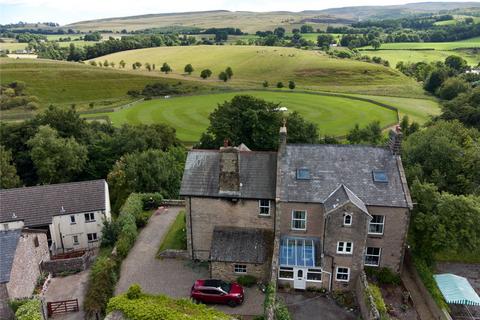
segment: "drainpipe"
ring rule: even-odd
[[[193,237],[193,226],[192,222],[191,205],[191,197],[188,197],[189,203],[189,214],[190,228],[191,240],[190,242],[191,246],[191,250],[192,260],[194,260],[194,251],[193,242],[194,244]]]

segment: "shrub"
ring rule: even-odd
[[[257,278],[251,275],[242,275],[237,278],[237,282],[241,285],[247,287],[251,287],[257,283]]]
[[[37,299],[31,299],[19,306],[15,314],[15,318],[18,320],[43,320],[43,317],[41,311],[41,304],[39,300]]]
[[[277,84],[277,88],[283,88],[284,86],[283,82],[278,82]]]
[[[420,258],[421,257],[414,256],[413,261],[414,259],[414,264],[421,279],[423,283],[439,307],[443,309],[449,309],[447,304],[434,279],[433,274],[430,268],[424,259]]]
[[[127,295],[128,299],[132,300],[133,299],[139,299],[142,294],[142,290],[140,286],[140,285],[135,283],[130,286],[127,292]]]
[[[386,315],[387,311],[386,305],[383,299],[380,288],[377,286],[373,284],[369,283],[367,288],[368,292],[372,295],[375,305],[377,309],[380,313],[382,315]]]
[[[269,87],[269,85],[268,81],[265,80],[262,84],[263,87],[265,88]]]
[[[13,313],[17,313],[15,312],[24,304],[30,301],[31,300],[26,298],[24,299],[17,299],[11,300],[8,302],[11,309],[12,309]]]
[[[387,268],[365,267],[365,271],[368,276],[381,284],[399,285],[401,283],[401,279],[399,274],[394,273],[391,269]]]
[[[106,306],[108,301],[113,295],[117,277],[118,265],[114,260],[108,257],[98,257],[91,269],[87,290],[84,303],[84,309],[88,316],[94,316],[96,313],[101,314],[105,314]]]
[[[141,214],[137,215],[136,219],[135,221],[138,228],[142,228],[146,226],[150,217],[151,217],[152,213],[149,211],[143,211]]]

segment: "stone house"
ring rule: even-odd
[[[37,279],[41,272],[41,263],[50,260],[46,231],[27,229],[0,230],[0,251],[1,255],[0,264],[0,300],[6,302],[11,299],[30,297],[34,290]],[[2,304],[0,307],[0,319],[8,319],[10,316],[7,306]]]
[[[47,185],[0,190],[0,230],[11,230],[23,228],[47,230],[47,237],[50,251],[54,254],[99,247],[103,220],[111,220],[111,212],[108,186],[105,180],[88,181]]]
[[[191,150],[188,155],[180,193],[186,199],[188,252],[193,259],[210,261],[211,277],[233,279],[243,274],[251,274],[261,279],[270,279],[272,271],[280,283],[298,289],[310,287],[321,287],[331,290],[352,290],[360,272],[365,266],[387,267],[398,273],[402,264],[411,208],[412,204],[399,153],[402,135],[399,131],[391,133],[391,141],[388,147],[378,147],[354,145],[328,145],[286,144],[287,130],[281,127],[279,152],[263,152],[251,151],[247,148],[224,147],[219,150]],[[275,237],[263,236],[268,229]],[[259,259],[267,253],[272,253],[267,259]]]

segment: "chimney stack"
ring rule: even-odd
[[[401,147],[403,136],[402,131],[401,133],[401,128],[398,124],[395,128],[395,130],[391,130],[389,134],[389,139],[390,137],[389,143],[388,145],[393,155],[400,155],[401,153]]]
[[[286,122],[286,118],[285,120],[284,118],[282,127],[280,128],[279,135],[279,151],[285,149],[287,141],[287,133]]]
[[[240,191],[240,185],[239,162],[239,150],[234,147],[227,147],[220,148],[219,179],[219,192],[225,194],[237,195]]]

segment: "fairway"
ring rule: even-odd
[[[204,69],[211,69],[213,73],[212,77],[207,81],[223,85],[218,79],[218,74],[229,66],[233,69],[234,77],[225,84],[237,88],[261,88],[264,80],[268,81],[273,88],[280,80],[285,84],[290,80],[294,80],[300,89],[365,94],[413,97],[420,97],[424,96],[423,89],[412,79],[407,77],[395,70],[376,64],[346,59],[333,58],[320,51],[280,47],[237,46],[227,45],[223,46],[195,46],[161,47],[124,51],[96,58],[97,62],[106,60],[115,62],[118,66],[121,60],[125,60],[127,69],[131,69],[134,62],[156,64],[156,70],[151,72],[146,71],[143,67],[134,72],[162,75],[159,70],[164,62],[168,63],[174,71],[167,76],[182,79],[205,81],[200,78],[200,72]],[[184,65],[191,63],[195,71],[190,75],[184,74]]]
[[[344,135],[358,122],[362,127],[374,120],[379,120],[383,127],[397,122],[396,112],[368,102],[345,98],[302,93],[259,91],[238,92],[204,95],[177,97],[166,99],[158,99],[142,102],[130,108],[107,114],[116,127],[126,123],[136,124],[141,123],[166,123],[176,128],[179,139],[185,142],[194,142],[198,140],[209,124],[208,116],[216,108],[218,104],[231,99],[237,94],[247,94],[270,101],[278,103],[288,108],[289,112],[297,111],[307,119],[317,124],[321,135],[327,135],[340,136]]]

